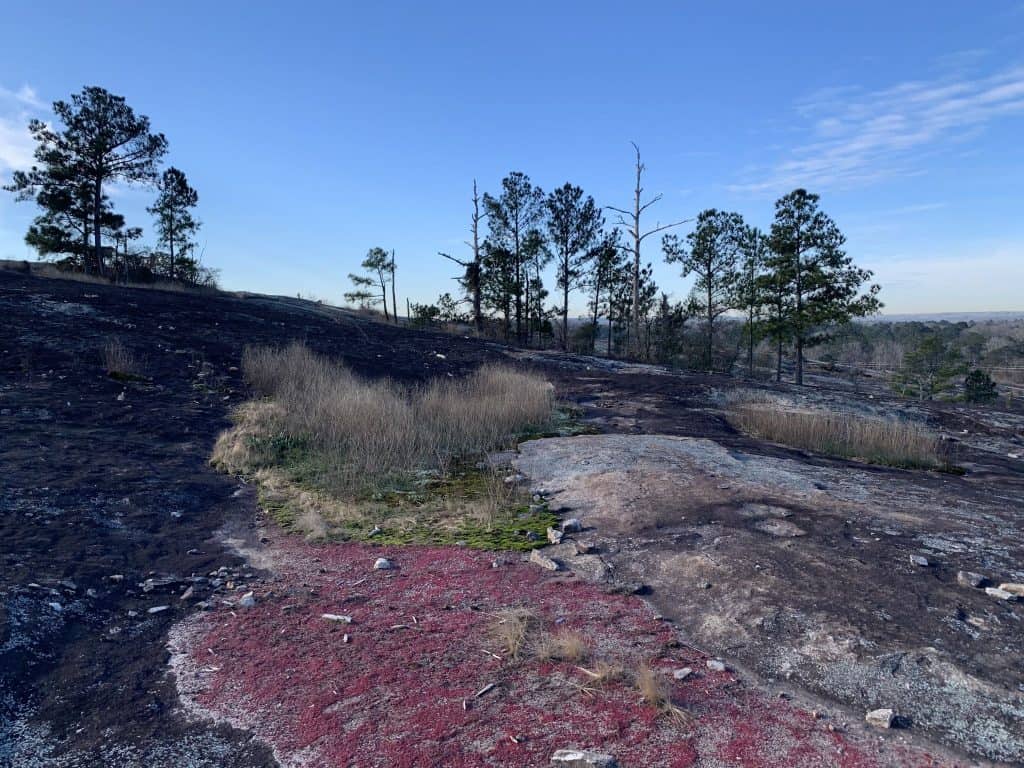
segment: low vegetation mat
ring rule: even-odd
[[[248,348],[243,355],[243,372],[258,397],[235,411],[235,426],[218,439],[212,461],[221,470],[253,477],[258,483],[262,505],[281,523],[316,538],[372,539],[380,543],[458,543],[492,549],[528,549],[543,541],[547,527],[557,521],[543,504],[532,504],[502,472],[484,460],[490,452],[514,446],[517,439],[550,430],[554,420],[553,387],[540,376],[506,367],[486,365],[464,379],[446,378],[415,387],[362,379],[339,363],[317,356],[300,344],[280,348]]]
[[[799,407],[773,399],[755,398],[732,401],[728,409],[728,418],[733,425],[745,433],[770,441],[825,454],[896,467],[937,469],[945,467],[938,435],[922,426],[899,418],[885,418]]]
[[[807,711],[739,684],[731,672],[708,668],[706,655],[678,644],[675,630],[634,597],[608,593],[596,584],[554,576],[514,557],[494,563],[491,554],[460,548],[382,548],[353,543],[319,546],[271,530],[264,554],[271,558],[275,580],[242,588],[253,592],[251,607],[240,606],[236,596],[176,627],[171,641],[176,679],[187,710],[242,726],[273,747],[283,766],[547,766],[555,750],[581,746],[612,754],[621,765],[686,767],[703,765],[872,767],[884,763],[911,766],[936,765],[926,756],[911,752],[876,761],[874,745],[864,748]],[[380,554],[391,560],[391,570],[372,569]]]

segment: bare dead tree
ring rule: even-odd
[[[481,292],[482,258],[481,246],[479,236],[479,223],[487,217],[486,212],[480,213],[480,198],[477,187],[477,183],[474,178],[473,185],[473,212],[471,216],[471,240],[464,241],[472,250],[472,259],[468,261],[461,260],[441,251],[439,255],[460,265],[465,269],[464,277],[459,280],[466,291],[470,294],[473,310],[473,321],[475,329],[478,334],[482,333],[483,327]]]
[[[619,214],[618,218],[613,224],[622,226],[628,234],[632,236],[632,245],[619,246],[632,254],[632,337],[634,345],[639,343],[641,318],[639,310],[640,300],[639,292],[642,242],[653,234],[682,225],[693,219],[686,219],[659,226],[645,232],[641,228],[641,216],[648,208],[662,199],[663,195],[659,193],[646,202],[641,202],[643,190],[642,177],[645,167],[641,160],[640,150],[636,142],[631,142],[636,154],[636,182],[634,192],[634,205],[631,211],[609,206],[605,208]]]
[[[397,304],[396,297],[395,274],[396,270],[395,259],[395,251],[393,248],[391,252],[390,273],[390,281],[392,305],[392,318],[395,324],[398,324]]]

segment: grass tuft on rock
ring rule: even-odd
[[[553,387],[537,375],[489,365],[460,380],[446,379],[407,389],[393,383],[364,381],[342,366],[295,344],[283,349],[247,348],[242,362],[245,376],[261,398],[242,405],[235,411],[235,426],[219,437],[210,462],[223,471],[255,478],[262,506],[284,527],[305,533],[308,537],[364,541],[383,544],[456,544],[485,549],[527,550],[543,544],[547,527],[557,524],[557,517],[545,508],[533,505],[515,485],[504,483],[504,472],[478,461],[491,451],[513,447],[522,435],[548,432],[554,423]]]

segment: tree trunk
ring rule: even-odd
[[[713,328],[714,316],[712,304],[712,281],[713,275],[709,274],[708,277],[707,300],[708,324],[706,346],[707,369],[709,373],[713,371]]]
[[[568,270],[568,259],[564,262],[565,270],[565,274],[566,278],[563,289],[563,310],[562,314],[563,338],[563,350],[567,353],[569,349],[568,326],[568,305],[569,293]]]
[[[101,219],[102,209],[102,180],[98,178],[94,181],[93,204],[93,227],[94,249],[94,257],[98,274],[103,275],[102,244]]]
[[[591,353],[596,352],[597,335],[598,327],[599,298],[600,292],[600,283],[598,279],[595,279],[594,309],[593,313]]]
[[[777,359],[776,382],[781,382],[782,378],[783,345],[781,335],[777,340]]]
[[[395,251],[392,249],[391,267],[390,269],[391,279],[392,309],[393,323],[398,324],[396,293],[395,278]]]
[[[175,279],[175,264],[174,241],[173,234],[168,238],[169,246],[169,251],[170,265],[169,263],[170,279],[173,283]]]

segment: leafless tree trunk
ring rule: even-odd
[[[616,224],[623,226],[633,239],[631,251],[633,259],[632,272],[632,340],[635,345],[640,340],[639,282],[641,259],[641,244],[650,235],[687,223],[693,219],[686,219],[664,225],[659,225],[645,232],[641,229],[641,217],[645,210],[662,199],[662,195],[658,194],[646,202],[641,202],[643,189],[642,184],[642,177],[645,167],[641,160],[640,150],[636,142],[631,142],[636,154],[636,180],[634,192],[634,205],[631,211],[609,206],[607,208],[619,214]]]
[[[393,323],[398,324],[396,293],[395,278],[396,269],[395,264],[395,252],[393,248],[391,255],[390,273],[391,281],[392,309]]]
[[[466,270],[464,284],[471,297],[474,327],[479,336],[483,331],[482,301],[481,292],[482,262],[481,247],[479,237],[479,224],[488,214],[480,212],[480,199],[475,178],[473,184],[473,212],[471,216],[471,241],[465,241],[471,247],[473,256],[471,261],[463,261],[445,253],[438,254],[460,265]]]

